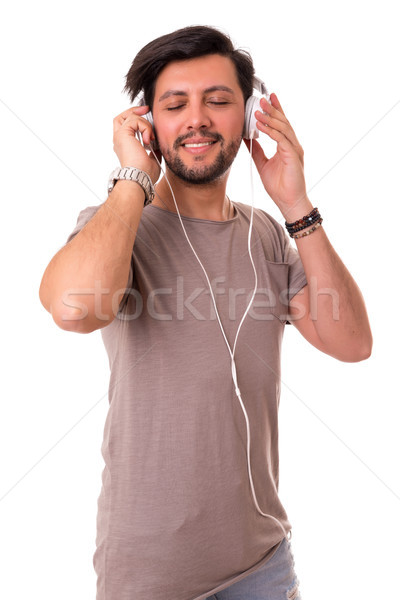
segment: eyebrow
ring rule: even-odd
[[[230,87],[223,85],[216,85],[205,89],[203,92],[205,94],[211,93],[215,91],[222,91],[227,92],[234,95],[234,91]],[[188,96],[187,92],[180,90],[169,90],[160,96],[158,101],[160,102],[172,96]]]

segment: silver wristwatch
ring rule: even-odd
[[[110,194],[117,180],[122,179],[136,182],[143,188],[145,195],[144,207],[153,201],[155,193],[153,184],[148,174],[141,170],[134,167],[118,167],[111,172],[108,184],[108,194]]]

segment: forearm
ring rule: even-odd
[[[143,209],[144,193],[138,184],[127,181],[118,181],[107,200],[79,233],[54,256],[44,273],[39,293],[42,304],[52,315],[56,323],[63,329],[85,333],[104,327],[112,321],[115,316],[127,284],[133,245]]]
[[[309,304],[309,313],[308,317],[312,322],[320,341],[326,352],[344,360],[355,360],[369,355],[372,344],[372,336],[367,313],[363,297],[358,286],[348,270],[332,246],[322,225],[309,235],[295,240],[305,271],[308,284]],[[303,215],[310,211],[311,203],[304,210]]]
[[[309,342],[323,351],[344,361],[355,361],[367,358],[371,350],[372,338],[365,305],[359,288],[329,242],[323,227],[319,227],[312,232],[309,227],[302,232],[311,231],[308,236],[295,239],[305,271],[308,285],[291,299],[289,310],[291,320]],[[267,158],[260,144],[256,141],[247,143],[266,191],[281,211],[287,222],[293,225],[292,233],[297,236],[298,230],[295,222],[309,214],[313,207],[306,193],[306,186],[304,172],[304,152],[287,117],[276,95],[272,93],[270,97],[271,103],[261,99],[262,112],[256,111],[257,128],[277,143],[277,152],[271,158]]]

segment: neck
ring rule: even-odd
[[[208,220],[220,221],[224,221],[233,217],[234,209],[226,195],[227,175],[209,184],[205,185],[188,184],[174,175],[169,169],[167,173],[168,180],[172,188],[179,211],[182,216]],[[154,205],[172,212],[177,212],[175,206],[170,188],[164,176],[156,186],[156,195],[153,202]]]

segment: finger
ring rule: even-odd
[[[289,121],[283,111],[278,109],[276,105],[275,107],[274,105],[269,103],[264,97],[262,97],[260,103],[261,108],[264,113],[270,115],[284,123],[286,123],[290,125]]]
[[[287,157],[296,155],[299,161],[301,165],[304,166],[304,152],[302,146],[294,146],[283,133],[270,127],[265,128],[265,133],[278,144],[277,150],[285,153]],[[261,127],[258,127],[259,123],[257,121],[257,127],[261,130]]]
[[[155,136],[152,128],[148,121],[143,119],[139,119],[134,125],[129,122],[129,119],[127,119],[124,124],[123,128],[130,127],[134,134],[141,143],[146,149],[149,149],[153,140],[155,140]]]
[[[132,107],[124,111],[117,116],[113,120],[113,125],[114,131],[126,121],[130,117],[133,115],[142,116],[149,112],[149,106],[139,106],[137,107]]]
[[[266,157],[262,147],[256,139],[250,140],[244,139],[245,144],[250,152],[257,169],[261,173],[262,169],[268,161],[269,159]]]
[[[132,114],[136,114],[140,116],[142,116],[148,112],[150,111],[150,107],[147,105],[141,105],[139,106],[131,107],[128,109],[119,114],[115,119],[121,119],[121,118],[125,119]]]
[[[269,126],[265,125],[258,120],[256,123],[258,129],[266,134],[272,139],[279,144],[282,150],[293,153],[294,148],[297,151],[292,144],[285,135],[285,134],[280,131]]]
[[[266,133],[268,133],[267,127],[273,128],[280,132],[292,143],[295,148],[300,148],[300,144],[293,129],[290,124],[286,120],[282,121],[270,115],[266,115],[260,111],[256,111],[255,115],[257,120],[261,123],[263,127],[261,130]]]
[[[284,116],[286,116],[282,107],[275,93],[271,93],[270,98],[271,103],[273,107],[280,111]]]
[[[126,129],[130,130],[135,137],[138,131],[139,131],[143,138],[143,143],[149,145],[154,138],[155,140],[155,136],[152,128],[149,122],[145,119],[135,114],[131,113],[128,117],[117,117],[113,122],[114,133],[122,129]]]
[[[264,115],[260,112],[260,121],[274,128],[285,135],[285,136],[295,149],[302,163],[304,163],[304,151],[294,131],[294,130],[286,116],[280,103],[275,93],[271,93],[270,97],[271,103],[270,105],[263,97],[260,105],[264,112],[266,112],[269,118],[263,119]],[[264,128],[261,130],[263,131],[275,139],[275,141],[280,141],[272,136],[269,131]],[[279,123],[284,123],[281,127]]]

